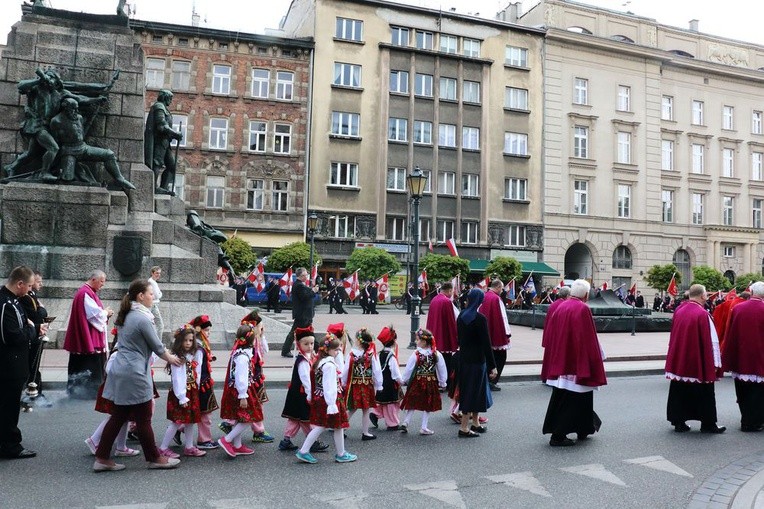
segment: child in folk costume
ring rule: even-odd
[[[425,435],[432,435],[434,432],[428,428],[429,413],[441,410],[442,406],[439,388],[445,388],[447,380],[447,370],[443,357],[434,349],[434,339],[432,333],[425,329],[419,329],[416,334],[416,342],[417,348],[414,353],[409,359],[403,374],[403,378],[408,387],[400,407],[406,411],[404,422],[400,425],[402,433],[407,433],[409,424],[415,410],[419,410],[423,412],[420,434]]]
[[[380,418],[384,419],[388,430],[394,431],[399,429],[400,400],[404,397],[401,388],[404,380],[399,369],[397,355],[397,334],[392,325],[382,329],[377,337],[384,347],[379,353],[379,359],[382,375],[382,390],[376,393],[377,408],[372,411],[372,422]]]
[[[382,390],[382,374],[379,362],[374,347],[374,338],[365,327],[356,332],[356,347],[350,350],[346,364],[342,370],[342,380],[345,388],[349,419],[358,409],[362,410],[362,441],[373,440],[377,437],[368,431],[371,424],[370,411],[376,405],[375,398],[376,392]]]
[[[195,340],[195,330],[187,324],[177,330],[174,335],[174,340],[171,351],[185,362],[180,366],[172,366],[168,364],[166,369],[171,376],[172,386],[168,394],[167,403],[167,418],[170,422],[159,449],[161,455],[177,459],[180,456],[169,449],[171,441],[176,433],[184,426],[184,456],[195,457],[202,457],[207,453],[194,445],[195,431],[195,426],[201,419],[199,388],[199,382],[201,375],[202,353]]]
[[[202,415],[198,425],[198,441],[197,448],[202,449],[215,449],[219,446],[212,440],[210,414],[219,408],[213,389],[214,383],[211,374],[211,363],[216,360],[211,351],[209,339],[212,324],[208,315],[201,315],[194,318],[189,324],[196,330],[196,341],[202,353],[201,372],[199,384],[200,407]],[[176,444],[179,437],[176,433]]]
[[[255,451],[242,444],[241,434],[254,422],[261,422],[263,418],[262,406],[259,399],[254,381],[254,372],[252,360],[253,354],[253,346],[256,335],[255,329],[250,324],[243,324],[237,330],[236,339],[228,366],[222,399],[221,410],[221,418],[235,420],[236,424],[226,436],[219,439],[218,443],[225,452],[231,457],[242,455],[251,455]]]
[[[332,429],[336,452],[335,461],[340,463],[351,462],[357,460],[357,456],[346,451],[344,445],[344,434],[343,429],[349,427],[339,370],[335,360],[340,348],[340,342],[333,334],[327,334],[320,344],[318,355],[311,370],[311,378],[312,390],[311,399],[310,422],[314,426],[306,438],[301,449],[296,453],[296,457],[301,461],[308,463],[317,463],[316,459],[310,452],[311,446],[326,429]]]

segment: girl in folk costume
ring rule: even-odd
[[[318,354],[311,370],[312,393],[311,398],[310,423],[314,426],[306,438],[301,449],[296,453],[296,457],[301,461],[308,463],[317,463],[316,459],[310,452],[311,446],[326,429],[334,429],[333,433],[336,452],[335,461],[340,463],[351,462],[357,460],[357,456],[346,451],[344,445],[344,434],[343,429],[349,427],[347,412],[340,377],[340,372],[335,360],[340,348],[340,342],[333,334],[327,334],[320,345]]]
[[[243,324],[237,330],[236,339],[228,366],[222,399],[221,410],[221,418],[230,419],[237,421],[232,430],[226,436],[219,439],[218,443],[225,452],[231,457],[242,455],[250,455],[255,452],[242,444],[241,434],[254,422],[263,422],[262,406],[259,399],[254,381],[254,372],[252,360],[253,354],[253,346],[256,335],[254,328],[248,324]]]
[[[432,333],[425,329],[419,329],[416,334],[416,342],[417,348],[414,353],[409,359],[403,374],[403,378],[408,387],[400,407],[406,411],[404,422],[400,426],[402,432],[407,433],[409,424],[415,410],[419,410],[423,412],[420,434],[425,435],[431,435],[435,433],[427,427],[430,412],[438,411],[442,408],[439,388],[446,388],[447,370],[442,355],[437,352],[434,347],[434,339]]]
[[[392,325],[382,329],[377,337],[384,347],[379,354],[379,359],[382,375],[382,390],[376,393],[377,408],[375,417],[380,417],[385,420],[388,430],[394,431],[399,429],[399,422],[400,402],[403,396],[401,388],[404,381],[398,366],[397,351],[397,334]]]
[[[371,424],[370,411],[376,404],[375,397],[376,391],[382,391],[382,372],[374,347],[374,338],[365,327],[356,332],[356,347],[351,350],[346,364],[342,370],[342,380],[345,387],[347,405],[350,419],[357,409],[362,409],[362,441],[372,440],[377,437],[368,431]]]
[[[210,414],[219,408],[213,389],[214,381],[211,375],[211,363],[216,360],[211,351],[209,339],[212,324],[208,315],[199,315],[189,323],[195,330],[197,344],[202,352],[201,373],[199,384],[200,406],[202,415],[198,425],[198,442],[197,447],[201,449],[215,449],[219,446],[212,440]],[[178,436],[176,433],[176,444]]]
[[[174,340],[171,351],[185,362],[180,366],[172,366],[168,364],[166,369],[171,376],[172,386],[167,397],[167,417],[170,422],[159,449],[160,454],[167,457],[178,458],[177,454],[168,449],[174,436],[184,424],[184,455],[192,457],[203,457],[206,453],[194,445],[195,432],[195,426],[201,419],[199,388],[199,382],[201,375],[202,353],[195,340],[195,330],[189,325],[185,325],[177,330],[174,335]]]

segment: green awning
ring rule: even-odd
[[[542,262],[531,262],[521,261],[522,269],[523,274],[533,273],[541,276],[559,276],[560,273],[548,265]]]
[[[484,259],[470,259],[469,262],[470,272],[478,272],[483,273],[490,262],[490,260]]]

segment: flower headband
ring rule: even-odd
[[[189,324],[185,324],[177,329],[176,331],[176,335],[183,335],[189,333],[194,333],[195,331],[194,327]]]
[[[331,333],[327,333],[321,343],[319,347],[319,348],[325,350],[323,351],[327,351],[330,347],[333,341],[334,341],[338,338],[333,334]]]
[[[428,339],[432,341],[433,337],[432,333],[424,329],[420,328],[416,333],[416,337],[419,339],[426,340]]]
[[[366,329],[365,327],[358,330],[355,335],[356,339],[362,342],[368,342],[373,341],[373,337],[369,334],[367,332],[367,327]]]

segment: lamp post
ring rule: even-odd
[[[409,348],[415,348],[415,341],[416,333],[419,329],[420,313],[420,303],[421,299],[419,287],[419,245],[420,241],[419,234],[419,204],[427,182],[427,178],[417,165],[411,174],[406,177],[408,190],[411,196],[413,220],[412,223],[413,251],[413,279],[415,286],[415,293],[411,303],[412,308],[411,317],[411,335]]]
[[[309,271],[309,273],[312,277],[313,270],[314,248],[314,236],[317,230],[318,222],[318,217],[315,212],[311,212],[307,219],[307,227],[310,240]],[[315,283],[315,281],[310,281],[312,287]]]

